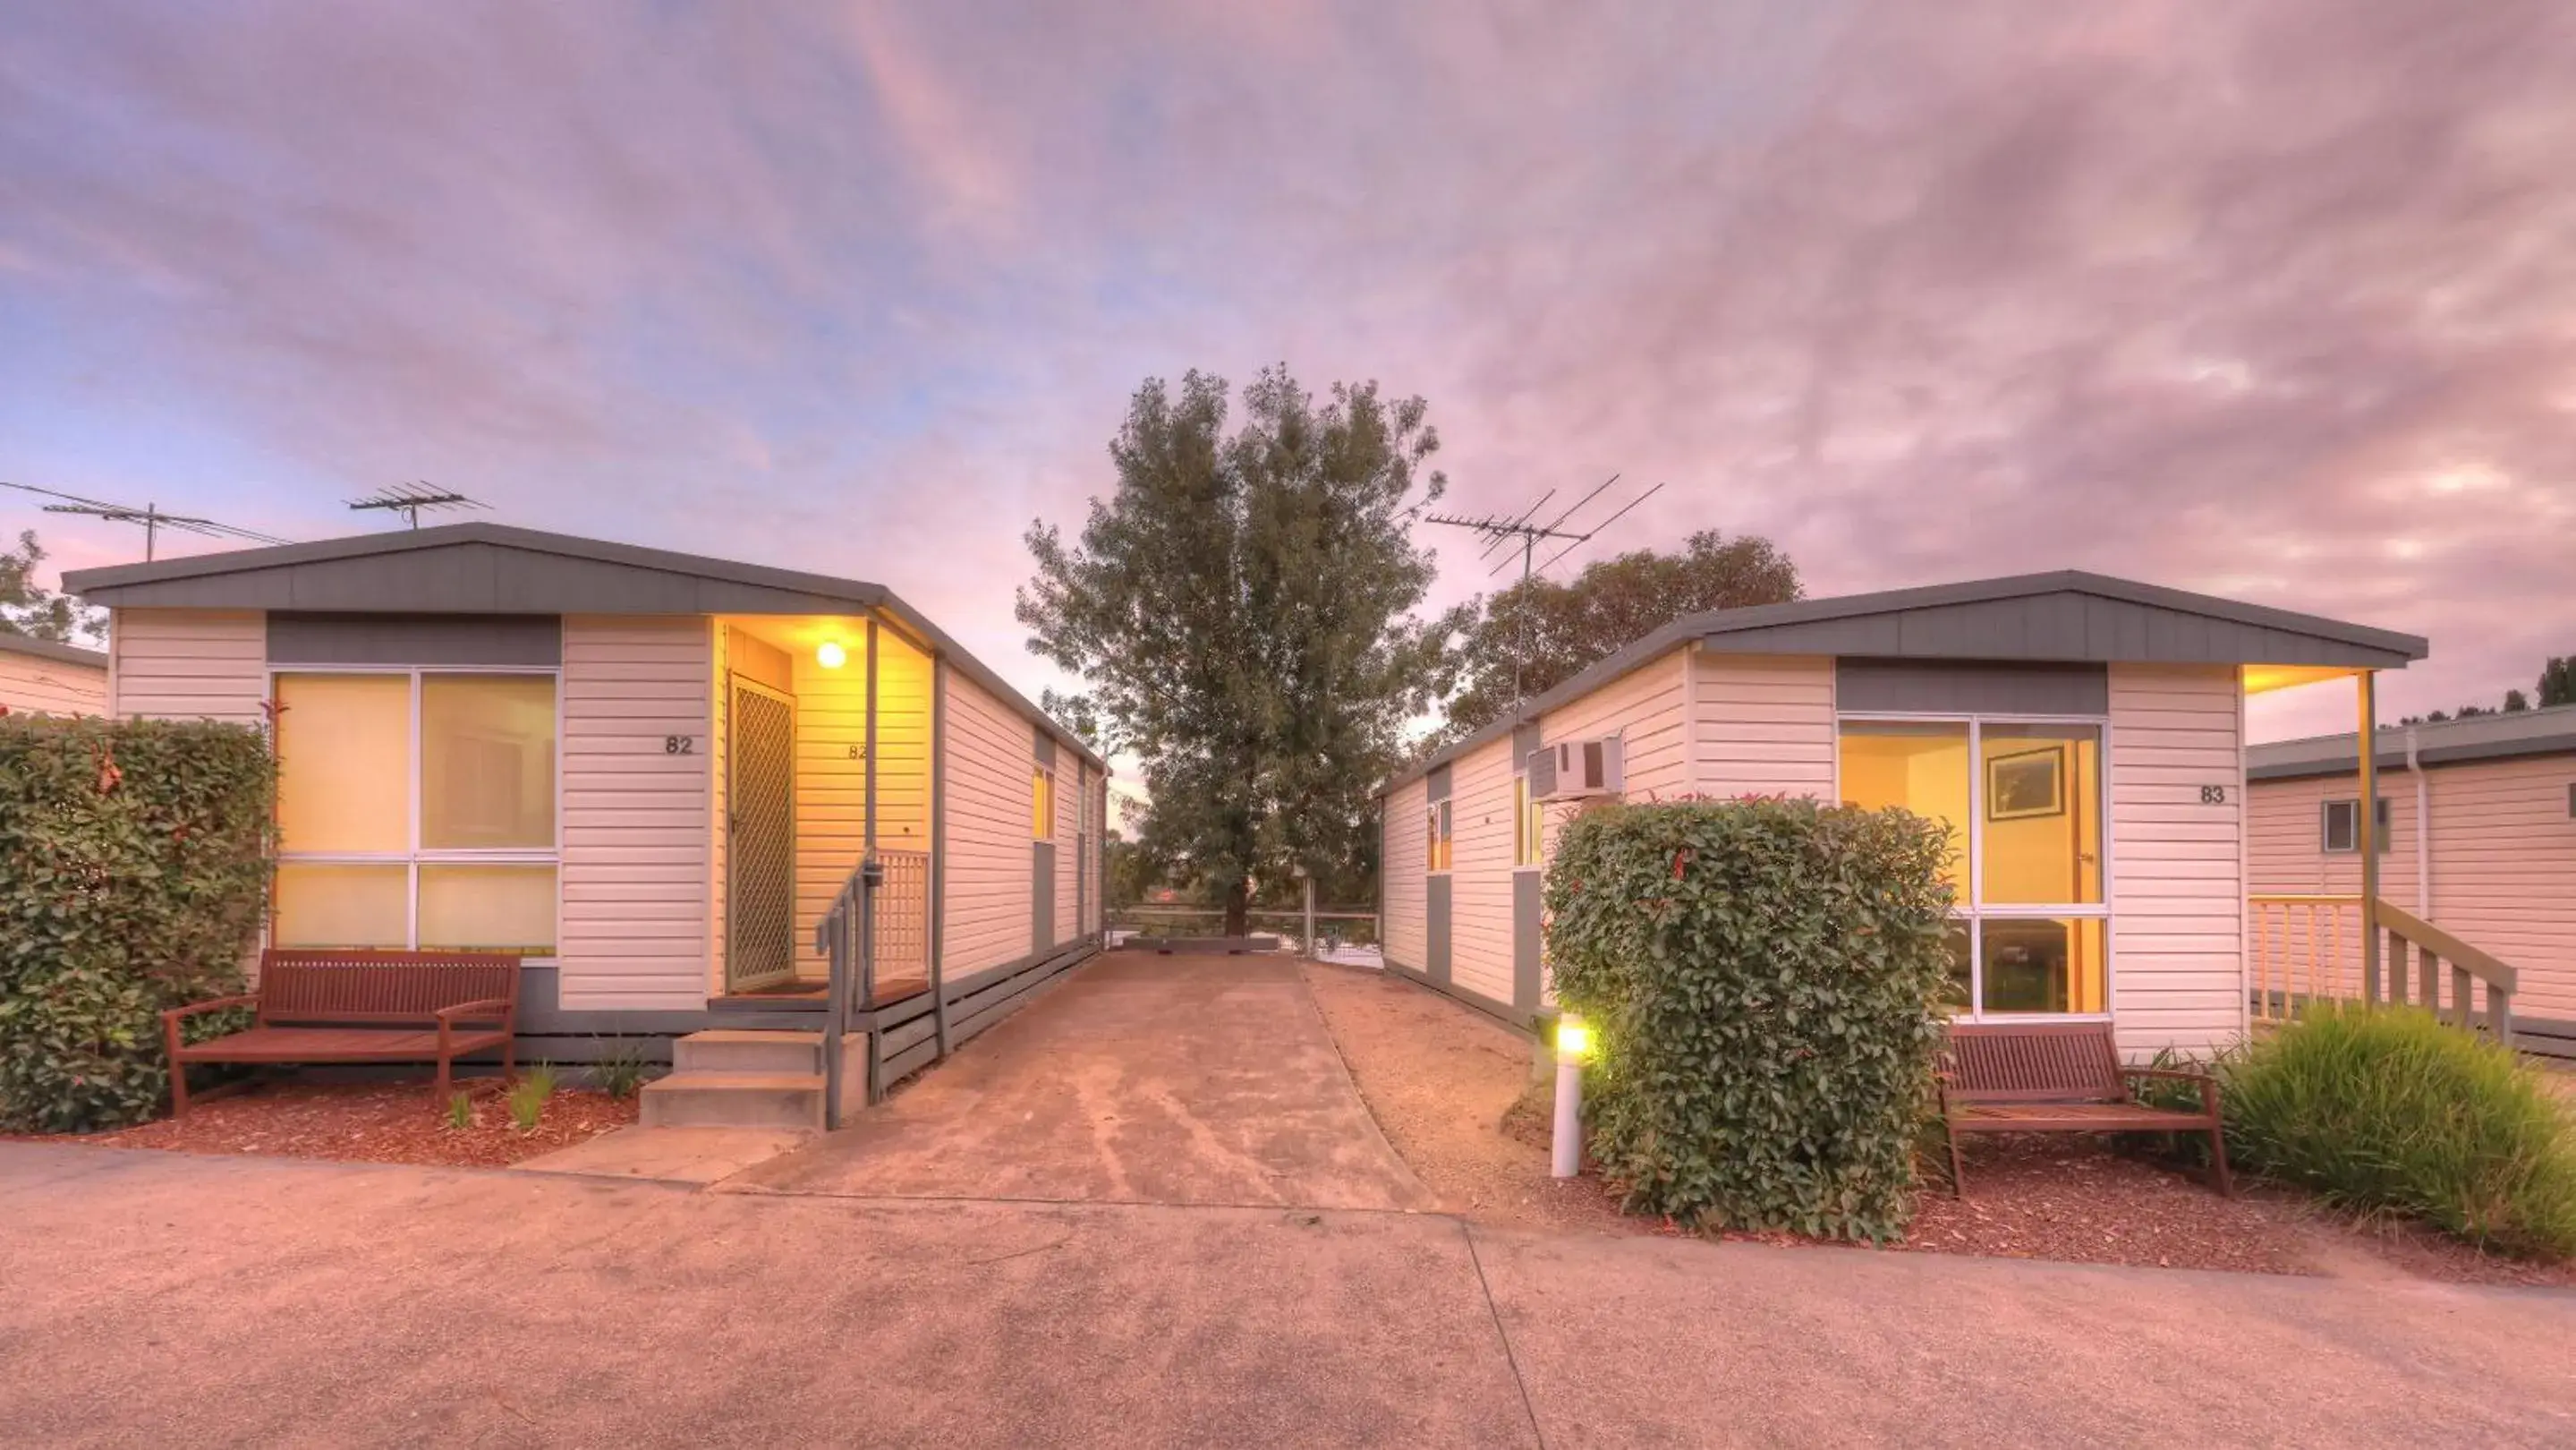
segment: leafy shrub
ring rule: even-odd
[[[157,1014],[166,1008],[242,990],[242,961],[257,938],[268,877],[276,770],[264,738],[256,729],[214,723],[0,716],[0,1128],[22,1131],[83,1131],[132,1124],[151,1114],[167,1092],[167,1074]],[[231,1029],[225,1013],[189,1021],[191,1040]]]
[[[621,1100],[634,1096],[650,1075],[653,1064],[640,1044],[625,1039],[606,1046],[587,1071],[592,1083],[612,1098]]]
[[[1936,1004],[1946,976],[1946,827],[1902,811],[1828,808],[1807,800],[1749,800],[1598,807],[1568,823],[1546,877],[1547,943],[1561,1000],[1595,1027],[1597,1051],[1588,1099],[1593,1157],[1625,1190],[1627,1207],[1710,1227],[1772,1228],[1880,1241],[1900,1234],[1910,1212],[1914,1136],[1930,1087],[1941,1026]]]
[[[2265,1175],[2308,1187],[2334,1206],[2357,1211],[2392,1211],[2420,1217],[2465,1240],[2515,1253],[2547,1257],[2576,1257],[2576,1125],[2532,1069],[2511,1053],[2420,1009],[2318,1009],[2252,1047],[2228,1075],[2223,1102],[2231,1153]]]
[[[531,1132],[538,1126],[544,1106],[554,1094],[557,1084],[555,1071],[549,1063],[540,1062],[522,1073],[507,1092],[507,1107],[514,1125],[522,1132]]]

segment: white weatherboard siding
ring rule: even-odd
[[[1417,779],[1393,789],[1385,799],[1381,908],[1384,956],[1391,962],[1420,971],[1426,967],[1426,855],[1425,818],[1427,802],[1427,782]]]
[[[867,682],[863,648],[852,648],[844,665],[826,670],[810,651],[798,651],[792,664],[796,715],[796,910],[795,949],[799,975],[820,980],[828,975],[828,960],[815,950],[815,928],[864,855],[866,843],[866,778]],[[929,840],[928,742],[931,661],[881,628],[878,682],[878,844],[881,849],[927,851]]]
[[[1637,802],[1678,797],[1693,790],[1688,765],[1684,668],[1685,651],[1678,650],[1544,714],[1541,741],[1551,744],[1610,735],[1621,737],[1626,801]],[[1542,859],[1552,859],[1558,831],[1584,803],[1559,802],[1543,807]]]
[[[1748,656],[1692,651],[1689,788],[1704,796],[1801,795],[1830,798],[1835,777],[1836,743],[1834,663],[1830,658]]]
[[[2430,819],[2431,901],[2429,911],[2417,900],[2416,777],[2402,769],[2382,771],[2378,789],[2392,804],[2391,846],[2381,863],[2381,895],[2515,967],[2520,981],[2513,1006],[2519,1016],[2576,1021],[2576,818],[2570,818],[2568,790],[2576,780],[2576,755],[2546,755],[2435,765],[2424,772]],[[2320,816],[2324,800],[2358,798],[2355,775],[2260,781],[2252,787],[2254,821],[2250,854],[2255,891],[2268,893],[2358,894],[2359,855],[2322,851]],[[2342,943],[2345,962],[2358,962],[2358,945],[2348,925]]]
[[[98,715],[108,713],[108,685],[106,668],[0,650],[0,706],[15,714]]]
[[[1514,788],[1509,736],[1475,748],[1452,762],[1451,980],[1456,987],[1507,1005],[1513,1000],[1512,840]]]
[[[567,1009],[698,1010],[705,1006],[709,977],[711,867],[710,778],[712,627],[703,617],[567,617],[563,620],[561,892],[558,958],[561,1005]],[[672,753],[666,742],[675,735],[696,741],[692,754]]]
[[[2245,1031],[2242,698],[2238,674],[2232,667],[2113,664],[2109,676],[2111,719],[2112,990],[2117,1038],[2124,1053],[2139,1058],[2165,1047],[2202,1055],[2238,1039]],[[2203,790],[2225,786],[2225,804],[2204,803]]]
[[[261,612],[157,609],[119,609],[112,613],[110,654],[115,711],[118,716],[181,719],[204,718],[256,726],[267,723],[262,706],[267,697],[265,616]]]
[[[1079,934],[1078,893],[1082,867],[1079,841],[1081,800],[1089,788],[1086,776],[1087,764],[1059,747],[1057,758],[1057,788],[1054,795],[1055,815],[1055,861],[1053,873],[1053,945],[1069,942]]]
[[[945,707],[945,861],[942,941],[945,973],[950,978],[1019,959],[1032,951],[1031,793],[1035,731],[1033,724],[957,671],[949,671]]]

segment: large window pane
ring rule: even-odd
[[[1987,916],[1981,923],[1984,1001],[1986,1013],[2099,1013],[2106,1010],[2103,940],[2105,923],[2098,919],[2012,919]]]
[[[1970,821],[1969,733],[1966,724],[1848,721],[1840,729],[1841,794],[1846,803],[1870,810],[1897,806],[1951,826],[1949,880],[1964,896]]]
[[[556,913],[556,868],[551,865],[424,865],[420,866],[419,938],[423,950],[476,950],[517,952],[526,955],[552,955],[555,947]]]
[[[428,674],[422,678],[422,846],[426,849],[545,849],[555,845],[556,690],[553,676]]]
[[[1979,751],[1983,793],[1983,856],[1978,877],[1980,900],[1990,904],[2037,905],[2099,904],[2103,899],[2100,731],[2096,726],[1988,724],[1980,730]]]
[[[289,852],[407,852],[411,846],[410,680],[407,676],[289,675],[277,677],[280,849]]]
[[[408,868],[402,865],[286,864],[278,866],[271,941],[277,947],[330,948],[405,948],[409,942]]]

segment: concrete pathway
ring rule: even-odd
[[[879,1200],[711,1193],[597,1179],[0,1143],[0,1421],[8,1443],[38,1445],[1284,1444],[1573,1445],[1794,1443],[2571,1444],[2576,1434],[2576,1294],[2090,1268],[1862,1252],[1495,1232],[1405,1211]]]
[[[512,1165],[512,1171],[642,1179],[687,1185],[712,1184],[804,1144],[816,1135],[807,1131],[705,1126],[659,1127],[629,1125],[559,1150]]]
[[[1020,1199],[1097,1203],[1259,1205],[1369,1209],[1429,1208],[1434,1200],[1388,1143],[1366,1108],[1294,960],[1278,957],[1111,954],[1092,963],[844,1130],[728,1179],[723,1189],[870,1197]]]

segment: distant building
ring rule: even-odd
[[[108,658],[106,653],[0,632],[0,710],[15,714],[98,715],[108,713]]]

